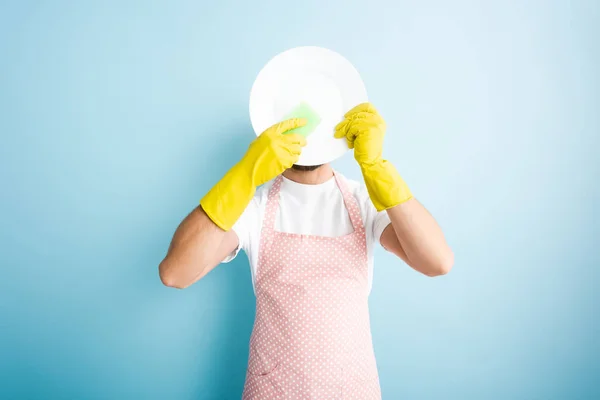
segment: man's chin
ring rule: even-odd
[[[313,171],[321,167],[323,164],[318,165],[306,166],[298,165],[294,164],[293,166],[292,164],[292,169],[296,171],[305,171],[303,172]]]

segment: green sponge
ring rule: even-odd
[[[305,102],[302,102],[295,107],[288,113],[284,119],[297,118],[303,118],[307,120],[307,124],[301,127],[297,128],[291,130],[286,132],[286,134],[293,133],[301,135],[307,137],[314,131],[321,121],[321,118],[317,112]]]

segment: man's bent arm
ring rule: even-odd
[[[354,148],[354,156],[360,167],[371,200],[377,211],[386,210],[391,220],[390,224],[381,235],[380,242],[384,247],[404,260],[413,268],[429,276],[443,275],[449,271],[453,262],[453,255],[444,238],[441,230],[433,218],[419,202],[414,199],[408,187],[393,165],[382,157],[383,140],[386,126],[382,117],[370,103],[362,103],[346,113],[343,121],[335,127],[335,138],[346,138],[349,147]]]
[[[306,145],[306,139],[299,134],[283,134],[306,124],[307,120],[294,118],[277,123],[266,130],[253,141],[244,156],[200,201],[200,206],[193,210],[182,222],[175,233],[167,255],[159,266],[160,278],[165,285],[178,288],[185,288],[204,276],[238,246],[238,237],[231,229],[241,216],[253,197],[257,187],[270,180],[292,166],[299,158],[302,147]]]

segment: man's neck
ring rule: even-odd
[[[284,171],[283,176],[288,179],[298,183],[312,185],[320,184],[325,182],[329,180],[333,175],[333,170],[330,164],[325,164],[320,167],[312,171],[301,171],[295,170],[291,168]]]

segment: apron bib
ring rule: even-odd
[[[349,191],[343,178],[334,172],[336,183],[342,194],[354,231],[341,237],[327,237],[279,232],[274,230],[282,177],[277,177],[269,192],[265,216],[261,232],[259,256],[255,282],[256,302],[256,316],[250,343],[250,353],[243,400],[297,399],[346,399],[381,400],[379,381],[371,337],[368,304],[368,270],[366,237],[358,203]]]

